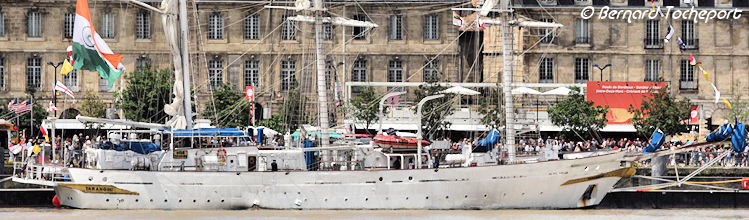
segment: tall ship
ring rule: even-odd
[[[509,1],[485,1],[481,8],[470,9],[480,16],[498,12],[502,20],[486,19],[487,23],[501,25],[504,61],[503,82],[505,124],[501,137],[486,137],[484,150],[474,152],[470,147],[461,152],[437,153],[440,142],[424,141],[420,125],[415,136],[402,137],[393,132],[384,132],[381,126],[373,141],[358,139],[330,140],[325,76],[324,47],[320,40],[325,24],[372,28],[378,27],[375,23],[328,16],[321,0],[299,1],[293,6],[265,6],[307,12],[290,18],[299,22],[312,22],[315,32],[315,63],[319,126],[317,130],[300,128],[297,142],[285,134],[283,146],[266,145],[263,138],[267,134],[261,129],[196,128],[192,118],[193,113],[190,97],[183,91],[190,91],[190,63],[187,42],[188,36],[186,0],[164,0],[159,9],[133,0],[131,2],[162,13],[166,36],[172,50],[175,73],[174,101],[164,109],[174,117],[166,124],[157,124],[77,116],[81,122],[117,124],[146,129],[109,131],[107,143],[86,150],[84,165],[80,168],[25,160],[24,169],[14,174],[13,181],[53,187],[61,204],[68,207],[87,209],[244,209],[253,207],[276,209],[430,209],[579,208],[597,205],[620,179],[634,174],[634,169],[622,160],[625,152],[617,151],[582,152],[561,154],[551,151],[528,157],[516,155],[512,89],[512,48],[513,26],[523,25],[554,28],[561,26],[553,23],[514,20]],[[442,95],[425,97],[417,106],[419,123],[423,104]],[[390,93],[379,102],[381,110],[385,99],[403,93]],[[86,0],[78,0],[78,9],[87,7]],[[317,136],[316,141],[304,141],[302,136]],[[452,91],[458,94],[472,93],[455,87]],[[380,123],[384,115],[380,110]]]

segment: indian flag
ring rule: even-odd
[[[114,54],[104,41],[95,30],[90,14],[87,0],[77,0],[75,21],[72,46],[74,65],[74,69],[80,69],[92,71],[97,71],[101,77],[108,80],[110,89],[115,81],[124,71],[124,67],[121,61],[123,59],[122,55]]]

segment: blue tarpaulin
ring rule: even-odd
[[[747,134],[746,129],[744,124],[737,121],[736,124],[735,128],[733,129],[732,140],[732,147],[735,152],[743,152],[746,146],[746,140]]]
[[[733,129],[731,124],[727,123],[726,123],[719,128],[718,132],[712,133],[711,133],[706,137],[706,141],[708,142],[721,141],[725,140],[729,138],[733,135]]]
[[[203,128],[205,129],[182,130],[163,130],[171,133],[175,137],[188,137],[192,136],[199,137],[229,137],[244,136],[245,132],[236,128]]]
[[[485,139],[480,140],[478,141],[478,145],[483,147],[487,147],[487,149],[488,149],[494,146],[500,139],[500,132],[496,130],[491,130]]]
[[[659,129],[656,129],[653,134],[650,140],[650,143],[648,143],[647,147],[643,149],[643,153],[651,153],[656,151],[660,146],[664,144],[665,140],[665,136],[663,132]]]
[[[103,149],[112,149],[118,151],[125,151],[129,150],[138,153],[143,154],[147,154],[158,151],[161,151],[161,149],[158,145],[148,142],[126,141],[128,142],[123,142],[119,144],[114,144],[110,142],[106,142],[101,145]]]

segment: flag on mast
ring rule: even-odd
[[[696,60],[692,54],[690,54],[690,65],[695,65],[697,64]]]
[[[47,111],[50,112],[57,111],[57,109],[52,100],[51,99],[47,107]]]
[[[123,58],[122,55],[114,54],[98,33],[96,33],[90,14],[87,0],[77,0],[75,22],[74,27],[72,52],[74,60],[73,65],[74,69],[80,69],[92,71],[97,71],[101,77],[109,81],[108,85],[110,90],[116,79],[124,72],[124,66],[121,62]]]
[[[48,142],[49,140],[48,134],[45,121],[42,121],[41,125],[40,126],[41,133],[42,133],[46,141]]]
[[[453,11],[453,24],[460,27],[463,27],[464,21],[463,19],[457,12]]]
[[[477,27],[478,27],[484,30],[486,29],[484,25],[484,23],[485,22],[481,21],[480,16],[478,16],[476,17],[476,21]]]
[[[54,90],[63,92],[64,93],[72,97],[73,99],[73,104],[77,103],[74,95],[71,90],[66,87],[65,85],[58,81],[54,85]]]

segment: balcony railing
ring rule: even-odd
[[[589,44],[590,42],[590,38],[588,37],[583,37],[580,36],[576,37],[576,44]]]
[[[682,47],[682,50],[695,50],[699,49],[699,39],[682,39],[682,40],[684,44],[680,47]]]
[[[654,38],[645,38],[644,41],[645,49],[663,49],[662,39]]]
[[[680,90],[695,90],[697,89],[697,85],[695,81],[680,81],[679,86]]]

